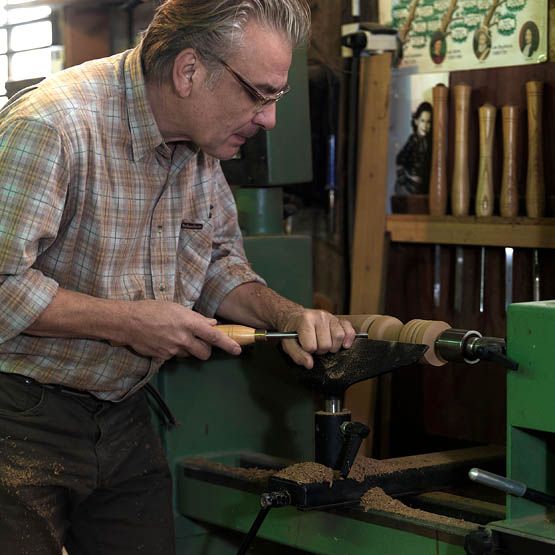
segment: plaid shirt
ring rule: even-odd
[[[0,371],[24,374],[44,383],[54,383],[89,391],[99,398],[117,401],[139,389],[159,368],[162,361],[141,356],[124,347],[113,347],[106,341],[25,336],[24,331],[44,311],[56,294],[58,286],[101,298],[134,301],[144,299],[174,301],[212,317],[227,294],[243,282],[262,281],[251,269],[245,257],[233,198],[218,161],[183,142],[171,148],[164,142],[148,104],[138,48],[60,72],[8,107],[0,114]]]

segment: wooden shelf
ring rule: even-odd
[[[393,242],[487,246],[533,248],[555,248],[555,218],[547,218],[535,220],[527,218],[516,218],[512,219],[499,217],[480,218],[474,217],[459,217],[449,216],[437,217],[426,215],[404,215],[395,214],[387,217],[386,228]]]

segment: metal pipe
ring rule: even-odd
[[[325,412],[328,413],[338,413],[342,412],[342,400],[339,398],[329,398],[325,399]]]

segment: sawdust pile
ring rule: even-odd
[[[216,462],[203,458],[191,458],[186,460],[196,465],[219,472],[221,472],[239,477],[252,482],[261,483],[266,483],[269,478],[276,474],[276,470],[272,469],[262,469],[254,467],[250,468],[246,468],[230,466],[222,463]]]
[[[359,503],[365,512],[372,510],[390,513],[428,522],[432,522],[449,526],[471,528],[475,528],[476,525],[460,519],[456,519],[410,507],[386,494],[381,488],[375,487],[364,493]]]
[[[355,459],[347,478],[355,480],[358,482],[363,482],[368,476],[377,476],[387,474],[395,471],[399,469],[398,465],[380,460],[360,456]]]
[[[318,463],[312,462],[303,462],[287,467],[274,475],[277,477],[290,480],[299,484],[324,483],[328,483],[332,486],[334,474],[332,469]]]

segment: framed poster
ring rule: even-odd
[[[528,64],[548,61],[548,0],[393,0],[391,7],[392,24],[398,31],[403,47],[403,59],[399,68],[410,68],[423,73],[441,71],[441,72]]]

